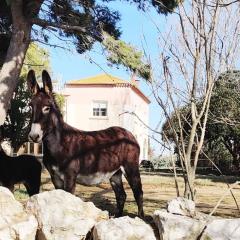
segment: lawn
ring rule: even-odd
[[[167,201],[175,197],[176,197],[176,192],[173,178],[171,174],[151,173],[141,173],[144,195],[144,208],[147,221],[151,222],[151,217],[155,209],[165,208]],[[207,213],[211,212],[221,197],[228,192],[227,184],[223,181],[222,177],[216,176],[198,176],[196,180],[196,205],[198,210]],[[110,185],[111,184],[105,183],[98,186],[87,187],[77,184],[77,186],[75,194],[86,201],[91,201],[98,207],[104,210],[109,210],[110,215],[114,215],[115,209],[115,197]],[[222,201],[214,215],[228,217],[240,217],[238,210],[230,193]],[[127,195],[127,199],[124,210],[124,215],[136,216],[137,208],[130,188],[125,179],[124,184]],[[42,182],[41,191],[47,191],[54,188],[46,171],[42,175]],[[22,184],[20,187],[16,185],[15,196],[18,200],[25,202],[28,197]],[[233,189],[234,195],[240,206],[240,186],[236,185]],[[230,184],[238,180],[240,180],[233,177],[226,177],[226,179]],[[181,195],[183,192],[183,182],[181,178],[178,178]]]

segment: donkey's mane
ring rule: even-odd
[[[63,118],[63,116],[58,104],[56,100],[56,95],[57,95],[54,91],[51,95],[52,98],[55,106],[55,110],[59,113],[60,117]]]

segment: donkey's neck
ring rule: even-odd
[[[51,115],[51,119],[49,127],[47,133],[44,137],[43,139],[43,143],[47,146],[48,145],[59,144],[61,141],[62,135],[62,131],[64,123],[63,119],[62,118],[59,113],[57,113],[53,112]]]
[[[71,141],[67,143],[64,140],[64,139],[66,135],[70,136],[71,134],[68,133],[79,131],[76,129],[75,129],[66,123],[61,119],[52,129],[43,140],[44,147],[48,149],[49,152],[53,155],[58,155],[62,153],[67,146],[65,145],[70,144],[71,144]]]
[[[60,144],[62,139],[62,126],[55,126],[57,127],[53,127],[49,133],[47,134],[43,140],[47,145]]]

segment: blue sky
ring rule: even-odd
[[[154,9],[150,9],[145,13],[137,10],[136,6],[116,1],[111,3],[110,5],[114,10],[118,10],[121,15],[121,20],[119,23],[122,33],[121,39],[133,45],[141,50],[144,48],[147,54],[151,56],[151,59],[155,62],[157,62],[159,51],[158,38],[159,34],[155,24],[163,31],[170,18],[157,14]],[[75,52],[70,52],[57,48],[49,48],[50,52],[52,70],[56,76],[59,76],[62,81],[66,82],[70,80],[80,79],[86,77],[106,72],[115,76],[128,80],[130,77],[130,72],[127,72],[125,68],[121,67],[119,68],[107,66],[106,58],[102,54],[100,47],[96,44],[92,52],[81,55]],[[150,105],[150,109],[149,124],[151,128],[155,128],[158,124],[160,119],[160,110],[151,95],[150,89],[144,81],[141,81],[140,86],[141,90],[149,97],[152,102]],[[89,57],[93,58],[94,62],[90,64]],[[157,150],[158,146],[154,144],[154,148]]]

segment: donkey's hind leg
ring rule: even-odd
[[[132,165],[124,167],[125,172],[125,176],[133,192],[134,196],[135,199],[138,206],[138,216],[143,219],[144,218],[143,203],[143,196],[142,185],[138,165],[133,164],[135,165]]]
[[[30,197],[31,196],[37,194],[40,192],[41,178],[41,165],[38,165],[38,167],[35,167],[34,172],[33,170],[29,176],[28,174],[28,176],[23,183]]]
[[[41,179],[39,178],[34,178],[36,179],[32,179],[27,181],[23,183],[27,191],[29,196],[31,196],[39,193],[40,189]]]
[[[122,216],[123,212],[124,205],[126,200],[126,195],[125,191],[123,187],[122,177],[122,173],[121,170],[118,170],[110,179],[110,183],[114,191],[116,197],[117,207],[118,211],[116,215],[118,217]]]
[[[29,196],[31,196],[35,194],[38,194],[39,192],[40,191],[36,191],[38,190],[34,188],[31,184],[30,182],[30,184],[25,182],[26,183],[23,183],[26,189]]]

